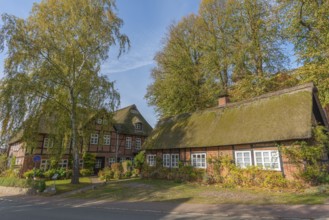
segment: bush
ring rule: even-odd
[[[111,169],[113,172],[114,173],[113,178],[116,179],[121,179],[123,171],[123,168],[121,163],[114,163],[112,164],[111,165]]]
[[[34,180],[36,181],[32,181],[30,184],[32,187],[34,189],[38,192],[42,192],[46,189],[46,185],[45,180]]]
[[[84,169],[87,169],[92,170],[94,167],[96,162],[96,158],[95,154],[87,153],[86,152],[83,156],[83,165]]]
[[[114,178],[114,173],[109,167],[105,167],[103,170],[99,171],[98,176],[100,180],[102,180],[109,181],[109,180]]]
[[[55,169],[50,169],[44,172],[44,174],[45,178],[47,179],[51,179],[57,172],[57,170]]]
[[[122,162],[123,173],[126,174],[126,172],[131,172],[132,168],[132,162],[129,160],[125,160],[127,161]]]
[[[3,172],[7,169],[7,156],[4,154],[0,154],[0,176],[1,176]]]
[[[124,175],[125,178],[130,178],[132,176],[132,172],[131,171],[127,171]]]
[[[46,173],[42,170],[38,169],[33,169],[26,171],[23,175],[25,178],[32,179],[34,176],[35,173],[35,177],[42,178],[46,177],[45,176],[44,173]]]
[[[80,175],[84,177],[89,176],[91,176],[93,174],[93,170],[89,169],[81,169],[80,171]]]
[[[135,169],[139,170],[139,173],[143,167],[145,160],[145,151],[140,151],[134,158],[134,165]]]

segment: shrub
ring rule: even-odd
[[[7,168],[7,156],[4,154],[0,154],[0,177],[1,175]]]
[[[92,170],[94,168],[96,161],[96,155],[94,154],[89,153],[85,153],[83,156],[83,164],[84,162],[83,166],[85,170],[86,169]]]
[[[27,171],[22,175],[27,179],[32,179],[34,175],[34,170],[32,169]]]
[[[46,184],[44,180],[34,180],[36,181],[32,181],[30,184],[32,187],[34,189],[38,192],[43,192],[46,188]]]
[[[329,183],[329,175],[327,171],[327,167],[322,163],[323,155],[326,155],[329,149],[329,137],[326,130],[323,126],[316,126],[312,131],[312,139],[309,141],[295,142],[292,146],[286,147],[287,146],[282,147],[282,146],[279,147],[281,151],[289,160],[292,163],[299,169],[299,171],[296,176],[305,182],[314,185],[325,183]]]
[[[127,161],[122,162],[123,173],[126,174],[126,172],[131,172],[132,168],[132,162],[129,160],[125,160]]]
[[[131,171],[127,171],[124,175],[125,178],[130,178],[132,176],[132,172]]]
[[[91,176],[93,174],[93,170],[89,169],[81,169],[80,171],[80,175],[84,177],[89,176]]]
[[[140,151],[134,158],[134,165],[135,169],[139,170],[139,173],[143,167],[145,159],[145,151]]]
[[[45,178],[50,179],[57,173],[57,170],[55,169],[50,169],[44,172],[44,174]]]
[[[114,173],[113,178],[116,179],[120,179],[122,177],[123,167],[122,169],[122,164],[120,163],[114,163],[112,164],[111,165],[111,169],[113,172]]]
[[[109,181],[109,180],[114,178],[114,171],[112,171],[109,167],[105,167],[103,170],[99,171],[98,176],[100,180],[102,180]]]

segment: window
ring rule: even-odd
[[[44,138],[44,148],[49,148],[53,146],[53,139],[49,138]]]
[[[98,169],[102,168],[102,159],[96,159],[95,164],[95,168]]]
[[[116,159],[114,157],[110,157],[112,158],[109,158],[108,162],[111,167],[111,164],[116,163]]]
[[[163,154],[163,167],[170,167],[170,154]]]
[[[101,125],[102,123],[102,119],[100,118],[97,119],[97,124]]]
[[[241,168],[245,168],[252,165],[251,158],[251,151],[235,151],[235,161],[237,166]]]
[[[131,149],[131,137],[126,137],[126,145],[125,143],[126,149]]]
[[[154,154],[151,154],[147,155],[147,164],[150,166],[155,166],[156,164],[156,155]]]
[[[49,164],[50,165],[48,160],[44,159],[42,159],[40,165],[40,169],[42,170],[46,170],[49,168]]]
[[[193,167],[200,168],[206,168],[206,153],[193,153],[191,156],[191,164]]]
[[[103,125],[108,125],[108,120],[104,119],[103,120]]]
[[[142,149],[141,148],[141,138],[136,138],[136,144],[135,148],[138,150]]]
[[[68,167],[68,160],[67,159],[63,159],[59,162],[58,166],[59,164],[59,168],[63,168],[67,169]]]
[[[143,128],[142,123],[138,122],[140,123],[136,123],[135,126],[135,130],[140,131],[142,131]]]
[[[110,145],[111,141],[111,135],[104,135],[104,145]]]
[[[98,134],[91,134],[90,144],[98,144]]]
[[[255,165],[261,168],[266,169],[272,170],[276,170],[280,171],[281,170],[279,156],[279,152],[276,150],[264,150],[262,151],[254,151],[254,155]]]
[[[179,164],[179,154],[171,154],[171,167],[174,168],[178,168]]]

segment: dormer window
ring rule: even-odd
[[[138,122],[140,123],[135,123],[135,130],[140,131],[144,130],[143,129],[142,123]]]

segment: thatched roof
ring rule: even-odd
[[[312,124],[313,122],[312,118],[314,107],[322,114],[316,118],[324,116],[322,109],[318,104],[316,94],[316,89],[313,84],[308,84],[267,94],[242,102],[229,104],[223,107],[218,107],[192,113],[188,113],[164,119],[159,122],[156,127],[143,146],[146,149],[158,149],[183,148],[221,146],[257,143],[288,140],[306,139],[311,137]],[[322,124],[326,125],[322,120]]]
[[[127,107],[126,107],[116,111],[114,115],[114,127],[119,133],[132,134],[137,134],[147,136],[152,132],[152,128],[142,115],[141,115],[136,106],[137,105],[132,105]],[[135,126],[136,123],[141,123],[142,125],[142,130],[138,131],[136,131]]]
[[[136,134],[144,136],[148,136],[151,132],[152,128],[149,124],[140,113],[135,104],[127,107],[120,109],[114,112],[113,117],[113,126],[112,131],[116,130],[120,133],[128,134],[132,134],[132,135]],[[38,130],[37,133],[44,134],[50,134],[52,129],[50,129],[52,122],[49,123],[49,118],[42,117],[39,122]],[[10,139],[9,144],[11,144],[20,141],[23,137],[24,133],[24,129],[21,129]],[[96,115],[93,115],[86,119],[85,123],[80,126],[85,126],[93,120],[97,119]],[[143,130],[139,131],[135,131],[135,123],[142,123]]]

